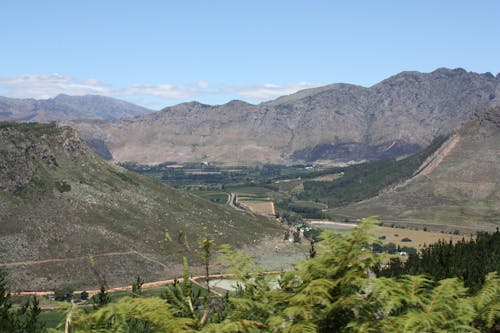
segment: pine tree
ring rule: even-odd
[[[111,298],[109,294],[106,291],[106,289],[104,285],[101,285],[100,290],[100,292],[93,296],[92,299],[94,304],[94,308],[98,308],[102,307],[111,302]]]
[[[132,284],[132,297],[138,297],[142,295],[142,287],[144,283],[144,280],[138,275]]]
[[[10,332],[14,331],[14,318],[11,311],[12,309],[11,297],[10,292],[7,286],[7,275],[4,271],[0,270],[0,332]]]
[[[17,313],[17,328],[18,332],[29,333],[33,333],[42,332],[43,326],[39,321],[39,317],[41,310],[38,299],[34,296],[31,298],[29,298]]]

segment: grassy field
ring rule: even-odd
[[[377,237],[385,236],[383,242],[384,244],[393,243],[397,245],[411,247],[418,249],[426,245],[438,242],[440,240],[451,241],[455,242],[471,236],[456,235],[432,231],[417,230],[405,228],[395,228],[383,226],[376,226],[373,231]],[[405,238],[412,240],[406,243],[401,240]]]
[[[40,323],[46,328],[56,328],[60,325],[63,325],[65,320],[66,316],[65,312],[60,310],[43,310],[40,314]]]
[[[207,192],[198,194],[200,196],[213,202],[220,204],[227,204],[229,197],[227,193],[223,192]]]
[[[237,186],[233,187],[230,187],[226,188],[227,191],[236,193],[237,196],[248,197],[250,197],[267,198],[271,190],[267,188],[258,186]]]

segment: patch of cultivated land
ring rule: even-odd
[[[425,245],[433,244],[441,240],[456,242],[462,240],[464,237],[467,238],[471,235],[457,235],[431,231],[416,230],[405,228],[396,228],[381,226],[377,226],[372,230],[377,237],[385,236],[385,240],[381,241],[385,244],[392,243],[401,246],[413,247],[417,249],[421,248]],[[408,242],[401,241],[406,238],[412,240]]]
[[[253,199],[250,200],[246,199],[238,199],[238,204],[242,207],[249,210],[254,213],[257,214],[269,216],[275,216],[275,209],[274,204],[271,200],[264,201]]]

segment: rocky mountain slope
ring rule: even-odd
[[[121,100],[108,97],[95,95],[75,96],[61,95],[46,100],[24,99],[20,99],[0,97],[0,121],[28,121],[45,122],[75,119],[102,119],[111,120],[142,115],[153,111]]]
[[[413,178],[406,182],[371,199],[364,201],[336,210],[337,213],[353,216],[363,216],[377,214],[387,220],[441,224],[458,225],[472,225],[492,230],[500,225],[500,108],[494,108],[475,113],[472,118],[453,134],[441,148],[424,162]]]
[[[198,236],[207,235],[219,244],[228,243],[235,245],[253,244],[258,239],[277,232],[278,227],[275,222],[225,207],[171,188],[151,178],[139,175],[109,163],[96,156],[71,128],[51,124],[13,123],[0,122],[0,268],[9,270],[12,288],[30,289],[53,288],[68,284],[77,287],[99,286],[99,279],[106,277],[108,284],[129,284],[137,274],[149,280],[178,276],[181,272],[182,255],[186,255],[194,260]]]
[[[442,69],[430,73],[402,72],[368,88],[346,84],[337,84],[305,90],[264,103],[253,105],[240,101],[232,101],[223,105],[211,106],[193,102],[166,108],[161,111],[130,119],[115,121],[87,121],[70,123],[77,128],[86,140],[96,142],[96,147],[105,152],[107,157],[119,162],[130,161],[147,164],[169,161],[214,161],[244,164],[259,162],[275,162],[331,160],[340,161],[360,160],[398,156],[414,152],[427,145],[437,135],[447,133],[461,125],[475,110],[500,105],[500,75],[471,73],[461,69]]]

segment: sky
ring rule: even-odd
[[[233,99],[240,99],[253,103],[269,100],[301,89],[340,82],[369,86],[404,70],[432,71],[440,67],[454,68],[461,67],[469,71],[499,73],[500,69],[500,1],[490,0],[463,1],[459,0],[371,1],[216,0],[141,1],[87,0],[44,1],[4,0],[0,7],[0,95],[9,97],[46,99],[61,93],[72,95],[97,94],[123,99],[154,109],[192,100],[210,104],[222,104]]]

